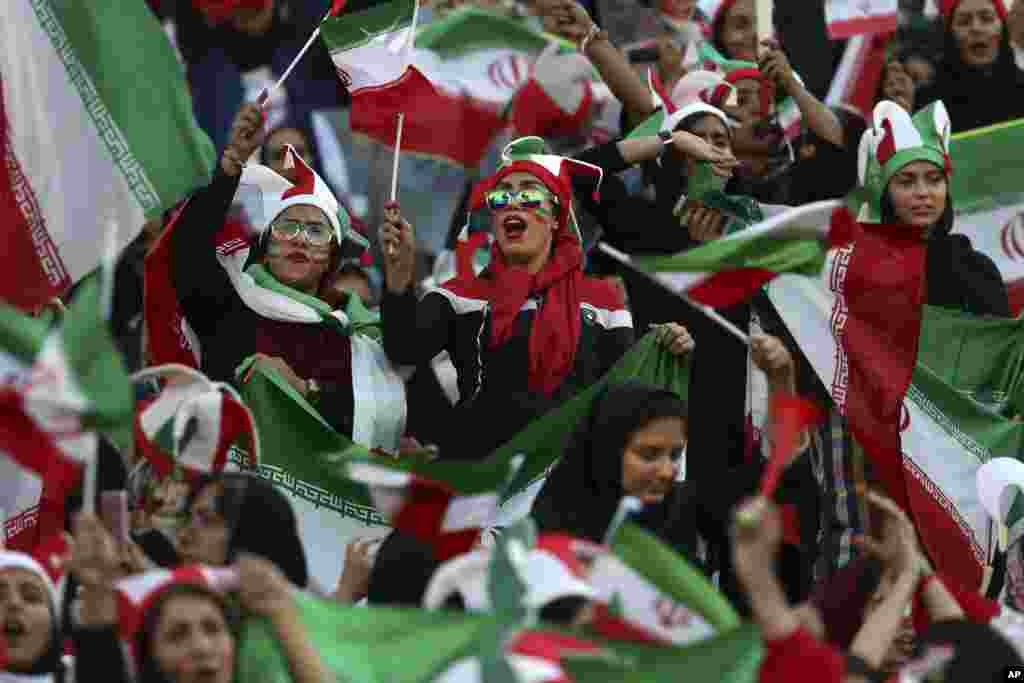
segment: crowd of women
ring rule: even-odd
[[[177,19],[196,97],[223,150],[211,181],[169,217],[170,280],[208,378],[232,383],[246,358],[277,373],[340,434],[395,456],[429,445],[438,458],[472,468],[523,428],[598,382],[649,329],[666,354],[692,364],[688,396],[634,381],[603,387],[540,490],[529,513],[540,532],[604,544],[627,496],[643,505],[631,519],[707,575],[764,638],[760,680],[938,680],[989,680],[1024,662],[1024,637],[1001,577],[982,595],[934,572],[907,513],[886,497],[870,466],[860,477],[871,490],[853,489],[854,446],[849,427],[765,295],[720,312],[730,324],[751,332],[750,345],[649,280],[623,274],[587,242],[594,235],[626,254],[675,254],[748,228],[773,208],[844,196],[859,183],[864,227],[926,242],[925,303],[978,316],[1010,317],[1006,287],[996,265],[955,230],[948,134],[961,131],[1024,117],[1024,1],[1010,9],[1002,0],[941,0],[941,46],[934,53],[909,40],[887,60],[871,117],[825,104],[806,87],[777,40],[757,41],[754,0],[723,0],[706,16],[682,1],[689,24],[654,37],[656,96],[586,8],[570,0],[538,0],[515,11],[579,46],[622,105],[620,137],[564,157],[553,152],[558,142],[527,135],[504,145],[498,169],[467,192],[448,279],[424,264],[414,225],[391,203],[370,239],[379,255],[374,269],[358,257],[359,222],[314,170],[308,135],[270,127],[259,104],[241,104],[228,128],[209,87],[213,57],[241,72],[293,36],[294,2],[260,1],[157,4],[156,11]],[[417,536],[396,529],[381,543],[338,541],[342,578],[329,591],[313,582],[295,511],[274,483],[251,474],[218,470],[180,479],[104,445],[99,488],[131,490],[132,531],[118,538],[91,513],[74,512],[61,548],[0,552],[0,679],[217,683],[236,680],[240,615],[266,617],[297,683],[335,680],[292,599],[302,589],[342,603],[437,608],[440,576],[458,597],[439,601],[444,609],[478,609],[467,584]],[[828,413],[824,424],[800,433],[797,457],[772,501],[756,494],[766,466],[745,419],[750,369],[764,373],[771,393],[802,394]],[[561,557],[575,580],[535,605],[544,621],[585,634],[594,619],[585,570]],[[233,570],[223,584],[178,571],[129,621],[118,586],[126,577],[198,565]],[[129,365],[144,365],[135,317],[116,311],[139,297],[140,279],[129,267],[116,286],[114,326]],[[357,377],[365,349],[351,331],[363,317],[379,314],[382,335],[374,394]],[[683,66],[684,37],[695,25],[725,59],[714,71]],[[241,202],[253,233],[242,251],[232,251],[221,235]],[[790,140],[778,124],[777,106],[788,97],[800,108],[804,131]],[[886,130],[917,132],[866,151],[861,137]],[[652,134],[626,135],[661,108],[665,116]],[[314,82],[325,65],[313,59],[298,78]],[[798,519],[797,538],[783,539],[788,513]],[[687,201],[715,187],[720,203]],[[167,225],[149,225],[140,240],[152,241]],[[448,358],[454,375],[434,371],[439,356]]]

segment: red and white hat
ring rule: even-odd
[[[326,215],[334,231],[337,244],[341,244],[344,238],[358,241],[363,238],[352,229],[351,219],[346,209],[338,201],[329,187],[290,145],[286,145],[285,168],[295,168],[297,180],[294,184],[268,167],[258,164],[247,164],[243,170],[240,186],[257,188],[260,192],[262,215],[258,219],[254,218],[261,235],[265,234],[271,222],[287,208],[298,205],[307,205],[317,207]]]
[[[658,101],[664,108],[666,115],[659,130],[670,132],[684,119],[694,114],[705,113],[715,116],[728,128],[732,123],[726,114],[714,104],[733,105],[736,101],[735,88],[721,73],[704,70],[691,71],[678,81],[670,94],[666,93],[652,68],[648,73],[649,86]]]
[[[559,215],[559,229],[571,227],[579,238],[579,231],[572,206],[572,180],[577,177],[588,176],[596,179],[594,193],[597,197],[603,177],[603,170],[598,166],[571,158],[546,153],[544,139],[534,136],[527,136],[512,141],[503,149],[501,165],[496,173],[476,186],[470,200],[470,211],[484,207],[486,193],[493,189],[504,177],[517,172],[524,172],[535,176],[555,195],[562,210]]]
[[[566,597],[579,597],[591,600],[598,598],[598,593],[583,579],[583,568],[577,559],[562,551],[569,549],[567,536],[549,537],[541,536],[536,547],[528,549],[515,540],[510,541],[509,554],[516,572],[526,587],[525,606],[531,609],[540,609],[558,599]],[[423,604],[426,609],[440,609],[452,595],[459,595],[468,611],[487,611],[492,607],[488,587],[488,581],[493,549],[482,548],[456,557],[441,565],[435,572],[424,594]]]
[[[158,375],[176,375],[186,381],[167,385],[157,397],[140,406],[134,419],[136,447],[161,476],[168,476],[180,467],[187,477],[222,471],[227,464],[229,451],[236,444],[243,446],[248,454],[248,466],[256,466],[259,462],[259,437],[253,416],[232,387],[225,384],[211,382],[202,374],[183,366],[168,365],[147,369],[133,376],[135,381]]]

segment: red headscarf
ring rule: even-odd
[[[941,12],[947,24],[951,21],[952,16],[957,7],[961,4],[962,0],[941,0]],[[1008,16],[1008,12],[1004,4],[1003,0],[990,0],[996,12],[1002,21],[1006,23]]]
[[[476,188],[470,204],[479,206],[485,193],[506,175],[519,171],[533,174],[558,196],[562,210],[553,237],[550,258],[539,272],[531,275],[525,267],[509,264],[495,242],[491,247],[491,258],[487,274],[478,278],[471,269],[459,273],[457,277],[490,303],[491,319],[490,349],[498,347],[513,335],[515,321],[523,306],[532,295],[542,295],[543,301],[533,319],[529,341],[528,384],[531,390],[550,396],[558,389],[573,367],[581,329],[579,294],[584,277],[582,270],[582,249],[574,230],[569,223],[571,192],[568,177],[557,177],[536,163],[518,161],[503,168],[499,172]],[[470,239],[464,248],[474,248],[478,243]]]

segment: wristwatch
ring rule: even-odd
[[[311,378],[306,380],[307,393],[306,398],[309,402],[315,405],[318,403],[321,393],[321,388],[318,382],[313,378]]]
[[[673,141],[673,135],[672,131],[664,130],[660,130],[657,135],[662,141],[663,145],[670,145]]]

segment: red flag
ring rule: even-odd
[[[824,416],[821,410],[811,402],[798,396],[775,391],[770,398],[769,414],[771,419],[771,452],[761,481],[761,495],[767,498],[772,497],[785,470],[790,463],[796,451],[799,435],[806,429],[822,420]]]
[[[338,16],[344,8],[347,3],[347,0],[334,0],[328,14],[332,17]]]
[[[833,397],[847,417],[851,431],[873,462],[889,496],[903,508],[909,510],[907,490],[904,481],[900,435],[900,412],[916,363],[924,297],[925,242],[903,226],[862,225],[850,255],[843,282],[837,286],[845,301],[845,315],[838,316],[834,332],[841,342],[845,357],[839,360],[838,376],[846,375],[846,386],[832,386]]]

